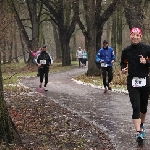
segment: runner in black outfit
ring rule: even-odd
[[[129,93],[130,101],[132,105],[133,112],[132,117],[134,126],[136,130],[136,138],[137,142],[142,141],[145,137],[145,127],[143,124],[145,121],[146,114],[147,110],[149,93],[149,90],[148,85],[149,87],[148,79],[149,69],[150,63],[148,59],[149,57],[150,59],[150,46],[141,43],[142,34],[142,30],[138,28],[132,28],[130,31],[130,35],[131,45],[126,48],[122,51],[121,62],[120,64],[121,66],[122,73],[127,73],[128,71],[127,82],[127,88]]]
[[[46,52],[47,47],[46,46],[44,43],[42,46],[42,50],[37,56],[37,63],[39,68],[40,74],[40,83],[39,87],[42,88],[43,78],[45,74],[45,82],[44,86],[46,92],[47,91],[46,84],[47,86],[48,80],[49,67],[52,61],[52,58],[48,52]]]

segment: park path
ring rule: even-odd
[[[150,150],[150,116],[148,111],[147,119],[145,124],[146,126],[147,136],[145,141],[142,146],[137,145],[135,139],[134,130],[131,117],[131,106],[129,100],[128,94],[119,93],[111,91],[111,92],[105,94],[102,89],[93,87],[88,85],[78,84],[72,79],[74,77],[84,73],[88,70],[87,69],[79,68],[74,69],[65,71],[57,73],[49,73],[49,82],[47,86],[49,90],[47,93],[47,97],[72,111],[78,113],[78,114],[98,127],[111,139],[111,141],[117,150],[135,150],[139,149],[146,150]],[[29,87],[36,91],[36,88],[39,84],[39,77],[29,77],[31,78],[21,79],[21,83],[28,87]]]

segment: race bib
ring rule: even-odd
[[[46,64],[46,60],[40,60],[40,64]]]
[[[132,86],[135,87],[141,87],[146,85],[146,77],[144,78],[133,77],[132,82]]]
[[[107,64],[105,63],[101,63],[101,67],[107,67]]]

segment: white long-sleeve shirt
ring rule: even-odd
[[[83,51],[81,50],[77,50],[76,55],[77,58],[83,58]]]

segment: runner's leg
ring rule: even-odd
[[[48,79],[49,67],[45,67],[44,70],[45,68],[44,72],[45,70],[45,82],[44,86],[45,88],[48,82]]]
[[[43,68],[39,68],[40,74],[40,87],[42,87],[43,80],[44,70]]]
[[[103,81],[104,88],[106,88],[107,84],[106,83],[106,71],[107,67],[102,67],[102,71]]]
[[[136,130],[136,131],[140,131],[140,126],[141,122],[140,115],[140,92],[138,87],[136,88],[137,87],[132,87],[132,85],[127,85],[127,88],[129,93],[130,101],[132,105],[133,112],[132,117],[134,126]]]

